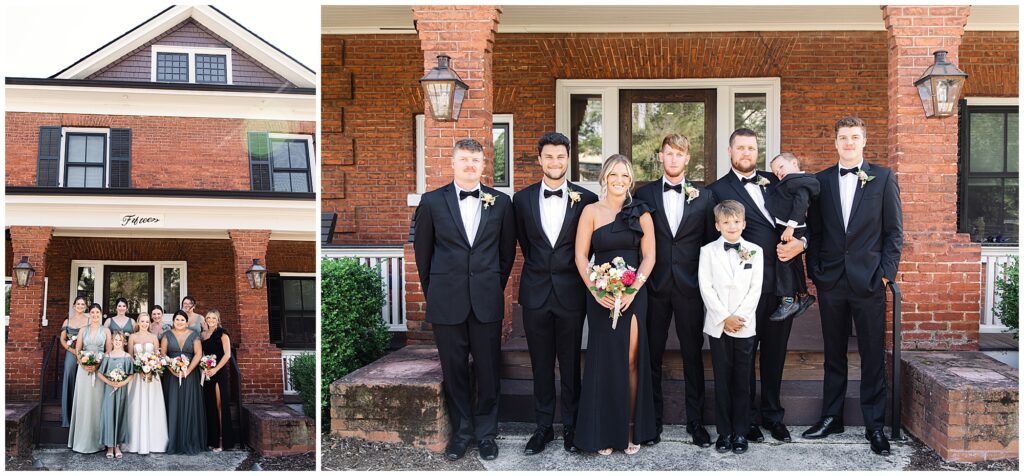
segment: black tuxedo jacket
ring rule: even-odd
[[[812,203],[808,219],[808,240],[807,264],[810,277],[819,289],[830,290],[845,273],[854,292],[866,297],[881,290],[883,277],[895,281],[903,243],[902,207],[895,175],[889,168],[869,164],[865,161],[862,168],[867,175],[876,177],[862,186],[858,181],[853,201],[848,227],[844,230],[839,185],[838,164],[816,174],[821,188],[819,199]]]
[[[416,264],[426,300],[426,322],[440,324],[458,324],[464,322],[472,311],[478,320],[485,323],[503,320],[504,311],[504,292],[515,258],[515,225],[511,201],[508,196],[492,188],[481,185],[481,191],[495,196],[494,205],[486,206],[481,202],[481,217],[473,246],[470,247],[461,217],[456,189],[451,183],[443,187],[423,194],[415,215],[413,238]]]
[[[694,186],[700,191],[699,196],[683,206],[683,215],[676,233],[673,235],[665,212],[663,179],[658,179],[639,188],[637,192],[637,198],[655,207],[653,217],[656,239],[656,262],[649,279],[652,293],[664,297],[676,292],[688,297],[699,297],[698,268],[701,247],[717,238],[713,209],[716,203],[714,193],[710,190]]]
[[[752,199],[731,168],[724,176],[707,187],[714,193],[716,204],[726,200],[735,200],[744,205],[746,226],[742,234],[743,238],[761,247],[764,254],[764,276],[762,286],[762,293],[774,292],[775,286],[775,267],[777,260],[777,252],[776,247],[779,241],[779,236],[776,231],[775,224],[766,219]],[[771,194],[778,180],[773,174],[758,170],[757,174],[768,179],[771,183],[766,188],[765,198]],[[716,230],[714,239],[721,235]]]
[[[567,196],[564,220],[556,242],[553,247],[543,230],[540,205],[541,181],[516,192],[513,199],[513,206],[515,213],[517,238],[524,257],[524,261],[519,290],[519,302],[525,309],[537,309],[543,307],[551,298],[564,309],[573,311],[585,309],[587,292],[575,264],[575,238],[582,209],[587,205],[596,202],[598,198],[593,192],[567,182],[567,190],[580,193],[580,200],[576,204]]]

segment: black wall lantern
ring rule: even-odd
[[[264,287],[265,277],[268,269],[259,263],[260,259],[253,259],[253,263],[245,273],[251,288],[256,289],[261,289]]]
[[[927,117],[947,117],[953,115],[963,90],[963,86],[968,75],[946,60],[947,51],[943,50],[934,51],[935,61],[915,83]]]
[[[29,284],[35,272],[34,268],[29,264],[27,256],[22,256],[20,262],[14,266],[14,271],[16,280],[19,287],[27,287]]]
[[[458,119],[468,86],[461,79],[450,67],[450,57],[442,54],[437,56],[438,65],[429,71],[425,76],[420,79],[421,86],[430,105],[434,120],[442,122],[454,122]]]

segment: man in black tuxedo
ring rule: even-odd
[[[480,456],[486,460],[497,458],[498,450],[494,440],[497,432],[498,401],[500,394],[501,325],[504,314],[504,290],[515,259],[515,227],[511,199],[506,195],[479,183],[485,160],[482,146],[472,138],[456,142],[453,152],[454,182],[424,194],[416,211],[413,237],[416,263],[426,302],[426,320],[432,326],[444,376],[444,389],[454,432],[445,451],[445,456],[454,461],[463,456],[472,438],[477,438]],[[476,406],[471,408],[470,354],[476,383]]]
[[[708,187],[713,192],[716,201],[735,200],[743,204],[746,212],[746,227],[742,234],[743,238],[761,247],[764,253],[764,274],[762,292],[756,311],[756,333],[753,351],[760,349],[759,357],[761,384],[760,405],[755,397],[756,381],[755,366],[751,366],[750,384],[751,396],[751,426],[746,438],[753,442],[763,442],[764,436],[757,424],[758,412],[761,418],[761,426],[768,430],[774,439],[785,442],[791,441],[791,436],[783,421],[785,411],[781,404],[781,385],[792,319],[774,323],[768,319],[777,306],[778,300],[775,294],[775,265],[779,250],[795,257],[807,247],[806,240],[792,240],[787,243],[782,243],[774,225],[775,221],[766,208],[764,199],[778,180],[772,173],[757,170],[758,148],[756,134],[749,129],[742,128],[734,131],[730,137],[728,151],[733,169]]]
[[[523,452],[528,455],[540,453],[555,435],[552,427],[556,401],[554,366],[557,356],[561,383],[561,412],[565,451],[575,452],[574,429],[580,386],[580,353],[583,325],[586,315],[587,290],[576,269],[574,247],[580,213],[585,206],[598,200],[596,194],[567,181],[570,141],[565,135],[552,132],[541,137],[537,144],[538,158],[544,178],[516,193],[513,200],[518,239],[524,258],[519,297],[532,366],[536,427]]]
[[[715,205],[713,193],[686,181],[685,174],[689,158],[689,141],[684,135],[672,134],[664,138],[658,156],[664,171],[663,179],[649,183],[637,190],[637,198],[655,207],[654,216],[657,261],[649,279],[650,291],[648,298],[648,333],[654,391],[657,437],[649,443],[658,444],[663,427],[664,402],[662,388],[662,368],[669,328],[673,318],[683,361],[687,431],[692,435],[693,443],[701,447],[710,447],[711,440],[702,420],[705,384],[702,351],[704,340],[704,306],[698,283],[698,267],[701,247],[717,238],[713,209]]]
[[[837,122],[835,129],[839,164],[816,174],[821,187],[820,199],[809,209],[808,232],[811,237],[807,260],[809,273],[819,292],[825,358],[824,370],[822,419],[803,434],[805,438],[816,439],[844,431],[842,418],[847,382],[847,343],[851,320],[856,329],[861,366],[861,407],[871,448],[876,454],[889,455],[890,445],[883,431],[885,411],[885,286],[896,277],[903,243],[902,208],[895,174],[887,168],[867,163],[862,155],[866,140],[866,125],[857,117],[846,117]]]

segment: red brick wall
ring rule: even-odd
[[[959,51],[959,68],[970,75],[965,86],[965,96],[1017,97],[1019,89],[1019,32],[967,31],[963,36]]]
[[[36,182],[39,126],[118,128],[132,128],[132,148],[131,181],[133,188],[161,188],[250,191],[250,181],[247,136],[249,131],[313,134],[317,125],[311,121],[288,121],[144,116],[121,116],[6,112],[6,186],[34,186]]]
[[[270,241],[267,250],[266,266],[270,272],[282,272],[315,273],[317,261],[316,256],[316,243],[311,241]]]
[[[38,372],[31,371],[41,367],[43,356],[40,350],[40,342],[42,306],[44,291],[42,272],[46,267],[46,250],[52,237],[52,227],[18,227],[10,227],[12,255],[27,256],[29,262],[36,270],[37,275],[31,279],[27,287],[21,287],[15,283],[11,290],[10,322],[5,343],[5,396],[8,401],[38,401],[40,389]]]

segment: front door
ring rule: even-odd
[[[686,172],[687,180],[704,186],[716,179],[716,89],[667,89],[662,90],[620,90],[619,108],[620,133],[619,146],[621,153],[632,159],[638,185],[658,179],[663,175],[662,167],[657,157],[663,138],[670,134],[677,133],[685,135],[689,140],[690,159]]]
[[[128,310],[127,315],[133,318],[137,318],[140,312],[148,310],[154,303],[154,266],[129,266],[109,265],[103,267],[103,285],[105,300],[104,304],[108,317],[116,315],[116,301],[120,296],[128,300]]]

